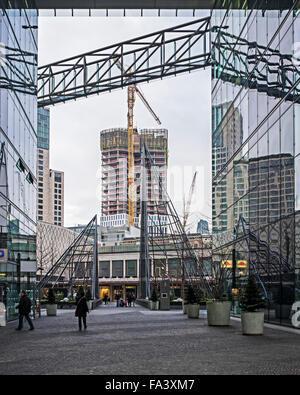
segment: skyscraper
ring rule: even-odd
[[[63,172],[50,169],[50,109],[38,108],[37,146],[37,220],[47,222],[55,225],[64,226],[64,174]]]
[[[200,220],[199,221],[197,225],[197,233],[204,234],[208,234],[209,232],[209,228],[208,221],[202,219]]]
[[[107,227],[112,227],[128,225],[128,184],[127,180],[128,170],[128,134],[127,129],[120,128],[103,130],[100,135],[100,140],[102,163],[102,188],[101,225]],[[135,225],[138,224],[141,206],[142,145],[145,143],[153,159],[155,169],[153,169],[160,178],[163,188],[166,188],[167,182],[168,135],[167,129],[143,129],[139,131],[135,129],[133,138],[134,156],[134,189],[135,193],[134,204],[134,209]],[[153,181],[153,173],[149,173],[147,179],[148,213],[153,215],[155,202],[162,200],[162,192],[158,186]]]
[[[0,302],[5,302],[8,320],[14,320],[17,316],[15,306],[18,301],[21,287],[26,286],[29,295],[32,297],[36,268],[36,155],[37,139],[36,135],[37,123],[37,97],[27,92],[35,87],[37,71],[37,31],[31,27],[37,24],[37,11],[31,10],[8,10],[1,9],[0,24],[0,42],[5,54],[0,57],[0,179],[0,244],[1,253],[0,266]]]
[[[213,193],[212,197],[213,213],[213,261],[220,262],[224,259],[231,259],[234,247],[237,258],[247,262],[246,274],[252,273],[256,276],[262,292],[269,302],[264,315],[268,321],[289,323],[288,316],[284,315],[282,305],[292,303],[300,298],[299,289],[300,277],[299,244],[296,240],[299,233],[299,190],[300,151],[299,136],[299,63],[295,58],[295,46],[299,40],[300,20],[296,6],[284,6],[279,10],[264,9],[254,4],[235,8],[221,9],[221,2],[217,2],[212,14],[212,26],[218,26],[212,33],[213,62],[212,75],[212,97]],[[233,138],[225,139],[229,132]]]

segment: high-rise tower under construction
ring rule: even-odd
[[[101,225],[107,227],[115,227],[128,225],[128,217],[129,213],[128,202],[128,130],[125,128],[114,128],[101,131],[100,136],[100,140],[102,164],[102,184]],[[166,189],[167,183],[168,141],[168,131],[165,129],[134,129],[133,138],[134,168],[134,224],[138,226],[141,207],[141,185],[142,163],[142,147],[144,142],[153,159],[154,167],[150,172],[148,172],[146,185],[147,189],[148,209],[148,214],[154,213],[154,205],[163,199],[162,189]],[[161,182],[160,186],[152,184],[152,171],[159,175]],[[152,218],[152,222],[155,223],[156,218]]]

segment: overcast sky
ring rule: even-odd
[[[191,230],[195,230],[197,219],[211,217],[211,131],[210,74],[210,69],[176,77],[141,85],[142,90],[149,103],[159,117],[162,123],[161,127],[169,130],[169,171],[168,190],[179,215],[182,215],[182,198],[184,193],[188,195],[194,171],[198,170],[195,193],[191,208],[192,214],[190,218]],[[100,214],[101,201],[100,158],[100,130],[116,127],[127,127],[127,90],[125,89],[50,107],[50,167],[65,172],[65,226],[88,223],[95,214]],[[186,22],[187,18],[128,18],[49,17],[39,17],[39,65],[43,65],[75,55]],[[134,109],[134,125],[139,128],[154,128],[158,126],[138,97]]]

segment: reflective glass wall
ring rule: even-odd
[[[0,42],[1,46],[0,69],[0,139],[1,149],[0,158],[1,162],[0,171],[0,274],[0,282],[3,297],[7,306],[7,317],[9,321],[17,316],[15,305],[18,301],[20,289],[32,290],[36,269],[36,260],[35,256],[36,244],[35,240],[36,224],[36,186],[37,100],[36,95],[30,93],[36,84],[37,68],[37,11],[4,10],[0,17]]]
[[[212,50],[214,64],[212,68],[212,156],[213,190],[212,197],[214,245],[213,250],[213,261],[232,260],[234,248],[237,260],[247,260],[247,266],[235,269],[239,287],[244,282],[249,271],[255,274],[268,303],[265,313],[265,320],[290,325],[291,321],[291,305],[300,298],[300,238],[299,234],[300,218],[300,73],[299,69],[300,25],[300,11],[296,9],[274,10],[247,8],[243,9],[213,10],[212,15]]]

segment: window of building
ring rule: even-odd
[[[22,172],[26,171],[25,170],[25,166],[22,160],[19,158],[16,164],[17,168]]]
[[[137,275],[137,260],[126,260],[126,276],[129,277],[136,277]]]
[[[121,260],[115,260],[117,261],[112,261],[112,277],[123,277],[123,261]]]
[[[100,261],[99,268],[99,276],[102,277],[106,277],[106,278],[110,277],[110,261]]]
[[[62,182],[62,178],[61,173],[55,173],[55,182]]]
[[[171,276],[177,276],[179,270],[180,264],[180,260],[177,258],[172,258],[168,260],[168,274]]]

